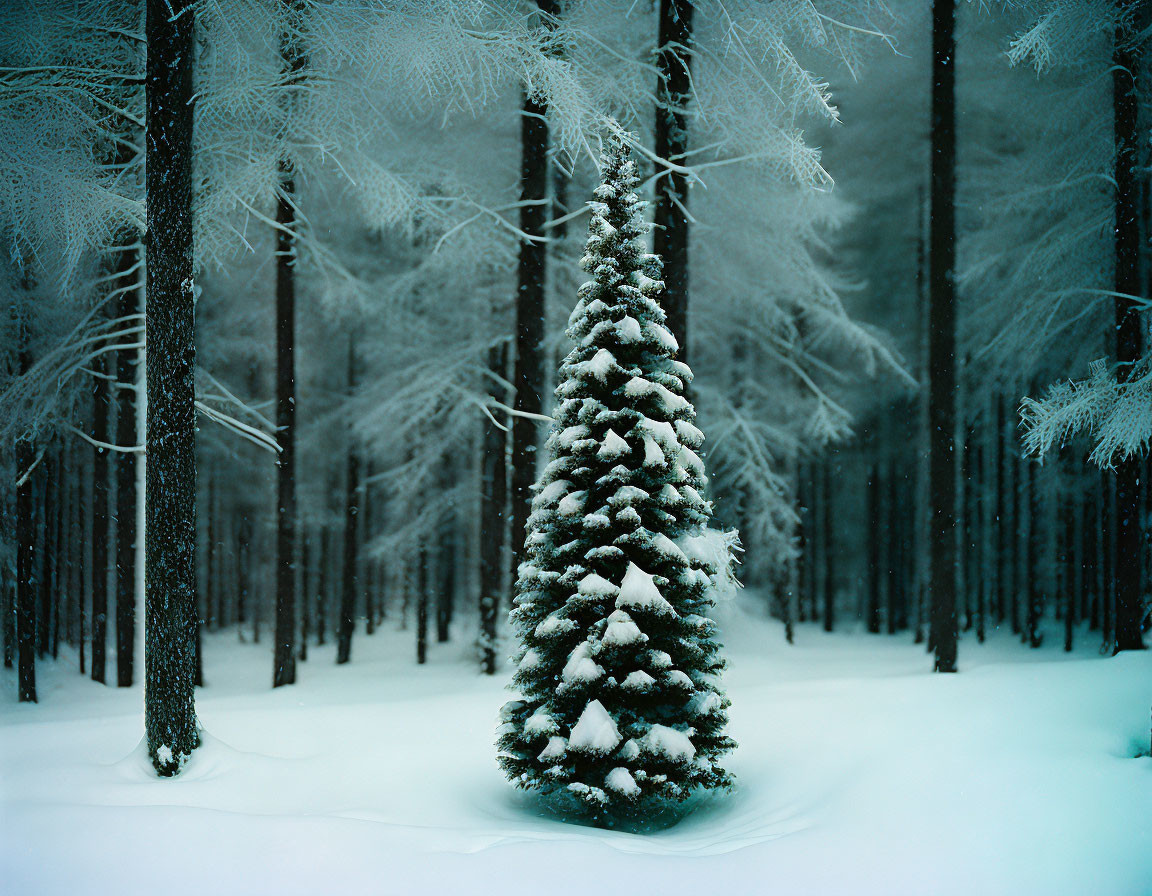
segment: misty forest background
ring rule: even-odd
[[[0,10],[0,292],[0,582],[5,680],[23,702],[52,700],[37,685],[48,663],[114,687],[150,680],[149,745],[161,773],[179,765],[155,748],[194,744],[191,686],[218,683],[200,645],[213,632],[266,646],[268,683],[279,688],[309,678],[316,646],[334,644],[336,663],[356,665],[360,644],[384,627],[409,633],[412,664],[426,664],[441,641],[470,645],[476,670],[506,676],[510,644],[505,621],[576,288],[602,139],[628,133],[664,262],[665,312],[688,364],[717,525],[740,533],[740,601],[776,618],[788,643],[808,627],[860,631],[924,644],[926,669],[964,670],[966,652],[999,630],[1043,652],[1092,645],[1105,654],[1144,647],[1152,511],[1147,440],[1152,427],[1145,313],[1150,293],[1149,6],[1136,0],[777,0],[524,0],[344,2],[38,0]]]

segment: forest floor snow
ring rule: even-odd
[[[730,604],[719,612],[730,655],[731,732],[741,745],[729,760],[739,785],[731,796],[706,800],[675,827],[647,835],[607,831],[562,822],[510,787],[496,767],[492,737],[508,671],[493,679],[476,674],[466,644],[433,645],[427,666],[414,665],[411,637],[388,621],[374,637],[357,632],[351,665],[335,667],[333,648],[311,648],[294,687],[270,691],[270,647],[238,644],[235,631],[204,636],[206,686],[196,694],[206,742],[174,781],[152,778],[142,744],[142,688],[104,688],[75,673],[74,657],[39,664],[40,705],[17,705],[12,670],[0,674],[0,888],[10,896],[66,894],[518,894],[958,894],[1146,896],[1152,892],[1152,760],[1146,754],[1152,685],[1152,651],[1102,659],[1090,645],[1067,656],[1055,646],[1029,651],[1004,632],[982,645],[965,636],[958,675],[932,675],[927,654],[907,638],[798,629],[798,645],[787,646],[778,624]]]

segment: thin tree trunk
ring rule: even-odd
[[[195,575],[196,511],[196,438],[192,204],[193,82],[195,19],[191,0],[147,0],[146,156],[148,221],[146,325],[148,334],[147,387],[146,585],[145,720],[149,754],[160,776],[174,775],[199,742],[194,701],[194,645],[197,619]]]
[[[359,581],[357,565],[357,532],[360,490],[359,473],[359,458],[349,430],[348,436],[343,555],[342,595],[337,647],[337,664],[347,663],[350,658],[351,643],[355,625],[356,600]],[[350,340],[348,351],[348,393],[352,394],[356,384],[355,350],[354,341]]]
[[[1021,634],[1023,627],[1021,616],[1021,599],[1024,586],[1024,578],[1021,573],[1024,552],[1021,548],[1022,516],[1021,486],[1022,482],[1022,464],[1019,449],[1013,439],[1010,443],[1010,471],[1011,475],[1010,496],[1010,516],[1011,524],[1008,531],[1010,551],[1010,607],[1011,627],[1013,634]]]
[[[6,562],[0,566],[0,603],[2,603],[3,623],[3,664],[5,668],[13,668],[15,662],[16,644],[16,572],[13,565]],[[12,531],[16,530],[15,509],[10,503],[7,490],[5,490],[2,513],[5,526],[10,526]],[[17,533],[17,553],[19,549],[19,533]]]
[[[1006,493],[1007,489],[1006,448],[1007,443],[1005,401],[1003,396],[998,396],[996,401],[997,413],[997,423],[995,433],[996,450],[995,503],[996,525],[995,529],[997,558],[992,567],[995,571],[994,579],[996,614],[998,624],[1003,624],[1007,618],[1008,570],[1011,559],[1008,536],[1009,532],[1006,516],[1007,510]]]
[[[823,557],[824,563],[823,588],[823,627],[825,632],[832,632],[834,627],[835,613],[835,586],[833,541],[831,479],[830,462],[826,462],[822,467],[822,502],[823,506],[822,521],[822,540],[824,547]]]
[[[819,467],[814,467],[812,475],[813,500],[814,504],[812,517],[813,549],[813,574],[809,610],[809,619],[814,622],[820,621],[820,607],[823,594],[824,583],[828,568],[827,561],[827,544],[825,538],[824,515],[827,510],[824,491],[823,465],[827,462],[826,458],[821,460]]]
[[[429,602],[428,595],[428,553],[426,548],[421,547],[418,553],[417,561],[416,628],[416,642],[417,664],[426,664],[427,654]]]
[[[34,566],[34,509],[33,505],[34,469],[37,459],[32,443],[28,437],[17,438],[15,454],[16,466],[17,589],[16,608],[16,634],[18,681],[18,698],[20,702],[37,702],[35,665],[36,653],[36,624]],[[27,347],[28,337],[22,322],[19,327],[19,372],[23,377],[31,366]]]
[[[1130,32],[1122,28],[1117,31],[1113,67],[1114,138],[1116,153],[1115,176],[1115,290],[1116,352],[1119,380],[1126,380],[1142,355],[1142,317],[1139,300],[1127,297],[1141,295],[1139,264],[1140,247],[1139,156],[1140,136],[1137,78],[1142,66],[1137,35],[1142,35],[1152,16],[1147,3],[1140,0],[1120,0],[1137,18]],[[1142,626],[1144,615],[1141,575],[1142,543],[1140,504],[1140,456],[1134,455],[1118,463],[1114,476],[1115,525],[1115,652],[1144,649]]]
[[[914,443],[916,447],[915,521],[913,534],[915,546],[916,567],[914,644],[926,643],[927,651],[934,653],[934,646],[929,636],[929,595],[932,564],[931,560],[933,519],[931,508],[931,391],[928,386],[931,357],[931,297],[928,285],[928,222],[930,211],[925,199],[925,192],[922,186],[918,191],[920,217],[917,237],[917,270],[916,283],[919,302],[918,313],[921,386],[917,394],[917,431]]]
[[[315,616],[317,645],[321,646],[326,643],[327,631],[327,596],[332,586],[332,579],[330,575],[331,537],[331,528],[325,524],[321,530],[321,549],[315,601]]]
[[[276,410],[277,440],[280,448],[277,471],[277,540],[275,634],[273,688],[296,682],[295,655],[296,598],[295,589],[296,492],[295,471],[295,422],[296,410],[294,350],[295,346],[295,214],[292,199],[295,183],[285,162],[281,167],[281,189],[277,204],[276,297]]]
[[[956,442],[956,464],[959,469],[956,512],[957,606],[958,629],[963,619],[962,630],[967,631],[971,629],[970,560],[971,511],[970,490],[971,462],[969,453],[971,436],[971,428],[964,426],[964,414],[967,409],[961,398],[958,425],[959,432]]]
[[[91,560],[91,481],[88,475],[91,463],[90,454],[85,460],[83,475],[79,477],[79,484],[77,490],[81,498],[77,508],[77,528],[79,543],[78,547],[77,594],[79,617],[78,651],[79,671],[82,676],[86,672],[87,628],[87,603],[91,590],[92,565]]]
[[[57,489],[59,472],[55,459],[55,451],[49,448],[40,463],[41,498],[38,514],[39,518],[37,528],[40,546],[38,561],[37,590],[38,596],[37,631],[37,652],[40,659],[46,658],[50,651],[50,621],[52,602],[54,560],[51,533],[51,522],[57,500]]]
[[[63,591],[63,569],[62,558],[64,549],[63,530],[64,504],[66,500],[65,450],[59,445],[54,453],[53,467],[56,480],[50,518],[47,531],[51,539],[51,589],[49,599],[49,616],[47,620],[49,647],[49,652],[54,660],[58,657],[58,649],[60,608]]]
[[[868,505],[867,514],[869,523],[866,535],[868,542],[868,573],[866,617],[867,631],[877,635],[881,629],[881,597],[880,593],[881,573],[880,541],[883,530],[881,519],[881,501],[880,468],[878,464],[874,464],[870,467],[867,494]]]
[[[3,664],[5,668],[13,668],[16,656],[16,593],[17,577],[14,563],[0,563],[0,611],[3,615]],[[0,519],[5,527],[16,535],[17,555],[19,551],[19,535],[16,524],[16,508],[9,496],[15,497],[15,488],[4,490],[0,498]]]
[[[296,241],[295,182],[291,162],[281,158],[279,165],[280,186],[276,214],[276,424],[280,449],[277,473],[277,538],[275,636],[273,688],[295,683],[296,583],[296,542],[297,508],[295,458],[296,387],[294,354],[295,346],[295,271],[298,258]],[[305,62],[302,55],[286,37],[281,49],[283,67],[292,82],[297,82]],[[296,11],[296,0],[282,0],[291,10]]]
[[[545,321],[545,288],[547,245],[542,239],[548,215],[547,195],[549,175],[547,105],[539,99],[525,94],[521,119],[521,189],[520,230],[528,237],[520,243],[517,279],[515,335],[516,347],[513,380],[515,390],[514,407],[518,414],[511,419],[512,513],[512,542],[510,587],[514,587],[519,564],[523,558],[527,519],[531,510],[532,488],[536,478],[538,422],[529,416],[542,413],[544,376],[542,362]],[[551,28],[551,17],[557,13],[555,0],[536,0],[545,17],[543,27]]]
[[[1063,511],[1064,527],[1061,533],[1061,565],[1064,572],[1062,589],[1064,600],[1065,627],[1064,648],[1065,652],[1071,652],[1073,648],[1073,632],[1078,621],[1077,606],[1077,590],[1080,584],[1077,572],[1075,558],[1080,511],[1078,500],[1063,500]]]
[[[359,528],[359,540],[364,601],[365,615],[365,634],[370,635],[374,634],[376,625],[376,587],[374,563],[369,559],[366,546],[374,535],[373,527],[374,521],[373,491],[371,487],[373,476],[373,468],[370,460],[366,466],[361,499],[362,508],[361,512],[362,522]]]
[[[808,464],[799,464],[797,476],[797,501],[799,522],[798,526],[799,556],[797,615],[797,621],[802,623],[807,621],[806,605],[809,593],[814,586],[814,551],[812,525],[812,490]]]
[[[107,609],[109,554],[108,548],[111,507],[109,492],[109,458],[106,449],[96,447],[93,464],[93,571],[92,580],[91,679],[105,684],[106,674]],[[93,365],[96,371],[93,412],[93,437],[103,443],[110,441],[109,422],[110,399],[106,360],[101,356]]]
[[[786,591],[783,606],[783,617],[786,643],[793,644],[795,637],[795,626],[800,588],[800,578],[803,550],[803,545],[799,542],[794,560],[788,564],[786,572]],[[793,461],[790,465],[789,478],[794,483],[793,498],[798,504],[799,476],[798,478],[799,465]],[[797,543],[802,537],[802,529],[799,523],[799,513],[794,530]]]
[[[1102,471],[1102,488],[1103,518],[1101,534],[1102,574],[1101,605],[1101,628],[1105,649],[1115,651],[1115,638],[1114,615],[1116,588],[1116,518],[1115,489],[1110,487],[1109,474]]]
[[[455,508],[449,505],[447,514],[438,527],[437,567],[436,639],[439,644],[450,641],[450,631],[455,608],[457,544],[457,530]],[[447,451],[441,460],[440,481],[441,489],[445,492],[450,488],[456,477],[456,471],[453,461],[453,453]]]
[[[1044,535],[1043,528],[1040,524],[1043,509],[1041,495],[1036,474],[1037,462],[1030,460],[1027,464],[1027,489],[1030,518],[1027,546],[1028,588],[1027,640],[1030,646],[1034,648],[1041,646],[1043,637],[1041,625],[1045,600],[1044,584],[1041,580],[1040,564],[1041,540]]]
[[[480,599],[479,603],[481,668],[488,675],[496,674],[497,619],[499,610],[503,562],[507,493],[507,432],[489,419],[484,428],[481,482],[482,501],[481,512],[481,530],[483,541],[480,553]],[[507,345],[502,342],[489,350],[488,364],[490,371],[503,378],[507,367]]]
[[[248,515],[245,511],[240,522],[238,537],[237,554],[237,621],[239,627],[247,622],[250,611],[251,595],[251,567],[253,528]]]
[[[903,541],[904,535],[904,515],[900,509],[900,475],[897,462],[894,458],[889,464],[888,473],[887,503],[889,511],[887,518],[886,537],[888,544],[889,570],[888,574],[886,610],[885,614],[887,633],[891,635],[896,633],[899,623],[900,612],[899,607],[902,600],[904,573],[903,575],[904,555]]]
[[[974,592],[975,604],[975,625],[978,642],[984,643],[986,635],[986,622],[988,599],[986,552],[987,528],[985,524],[985,485],[986,479],[984,434],[985,426],[974,429],[973,445],[970,447],[975,484],[972,490],[971,521],[973,530],[969,535],[972,545],[972,561],[969,567],[969,587]]]
[[[18,483],[17,490],[17,521],[18,543],[17,566],[17,609],[16,628],[18,679],[18,695],[20,702],[37,702],[35,666],[36,650],[36,624],[34,559],[34,512],[32,496],[33,478],[30,472],[36,459],[30,443],[25,439],[19,439],[16,450]]]
[[[689,131],[686,110],[692,87],[691,78],[693,7],[691,0],[660,0],[657,66],[659,70],[654,135],[654,152],[661,158],[682,167],[687,152]],[[689,220],[687,216],[689,177],[684,171],[667,170],[655,182],[654,234],[653,238],[654,252],[662,257],[665,288],[662,299],[669,327],[680,346],[679,359],[688,363]]]
[[[1083,554],[1085,562],[1085,586],[1089,593],[1087,612],[1089,623],[1089,631],[1097,631],[1100,626],[1100,593],[1101,551],[1100,546],[1102,517],[1099,490],[1099,478],[1093,474],[1085,501],[1084,525],[1083,529],[1084,543]]]
[[[914,525],[914,518],[908,514],[901,514],[899,522],[900,539],[898,543],[899,567],[902,571],[897,580],[899,584],[899,595],[894,603],[896,617],[894,631],[905,631],[909,626],[909,599],[916,582],[916,573],[915,564],[909,562],[909,558],[915,556],[911,539]],[[900,493],[902,497],[900,507],[907,508],[915,508],[916,504],[915,492],[916,486],[915,479],[905,474],[902,478],[903,486]]]
[[[955,0],[933,0],[933,77],[931,103],[931,214],[929,236],[929,281],[930,309],[929,371],[931,548],[930,557],[931,623],[935,653],[935,672],[956,672],[957,654],[955,508],[955,307],[954,284],[955,262],[955,38]]]
[[[454,613],[455,587],[455,569],[456,543],[454,526],[450,521],[441,527],[438,549],[438,561],[439,585],[436,612],[436,622],[437,642],[444,643],[450,640],[451,623]]]
[[[114,460],[116,481],[116,610],[117,686],[128,687],[133,684],[136,629],[136,545],[137,457],[134,452],[118,452]],[[136,351],[122,350],[117,353],[116,381],[117,385],[117,444],[125,448],[134,447],[137,440]],[[122,319],[139,313],[139,291],[137,286],[138,250],[134,247],[122,252],[117,287],[120,291],[117,315]]]

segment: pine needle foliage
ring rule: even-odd
[[[602,184],[595,190],[583,268],[593,278],[583,285],[567,331],[575,346],[559,368],[554,427],[546,444],[550,459],[539,481],[527,532],[527,561],[520,567],[512,620],[521,644],[513,685],[522,696],[504,706],[498,746],[500,765],[517,786],[542,792],[559,809],[582,809],[594,823],[609,824],[683,800],[696,791],[730,787],[732,777],[717,763],[736,744],[723,733],[729,704],[717,680],[724,663],[714,622],[708,617],[714,577],[723,575],[708,531],[711,507],[701,496],[707,479],[698,451],[705,437],[694,424],[695,411],[685,395],[692,371],[676,359],[677,344],[663,323],[659,257],[645,252],[644,203],[636,196],[637,172],[623,136],[613,135],[602,158]]]

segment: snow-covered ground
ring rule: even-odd
[[[236,644],[235,633],[205,637],[207,687],[197,693],[207,741],[178,780],[156,780],[142,752],[142,691],[99,687],[75,674],[72,660],[40,665],[40,705],[17,706],[12,672],[0,677],[0,891],[6,894],[482,894],[924,894],[1149,896],[1152,892],[1152,760],[1146,757],[1152,686],[1152,652],[1102,659],[1089,647],[1068,657],[1054,647],[1031,652],[1003,634],[982,646],[964,639],[958,676],[933,676],[927,655],[904,638],[800,630],[798,646],[784,645],[779,626],[728,605],[720,615],[729,649],[732,732],[741,745],[729,762],[740,783],[734,795],[705,802],[672,829],[641,835],[564,824],[509,787],[496,767],[492,742],[504,679],[475,675],[463,645],[434,645],[428,666],[415,667],[410,634],[386,629],[355,641],[351,666],[334,667],[332,648],[312,650],[296,687],[271,692],[269,647]]]

